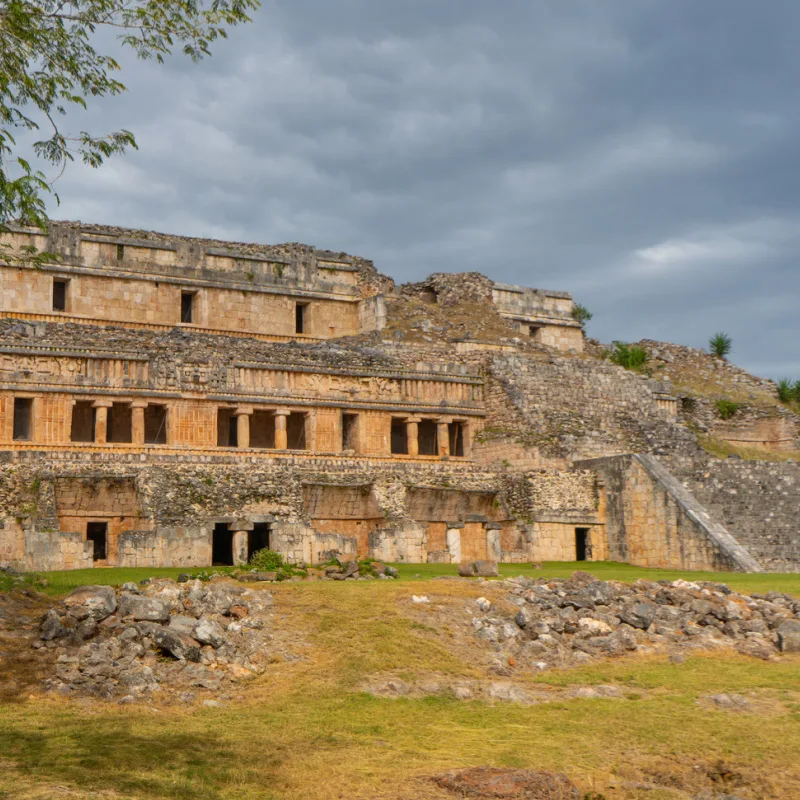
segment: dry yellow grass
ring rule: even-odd
[[[66,797],[255,799],[288,798],[377,798],[413,800],[447,797],[424,777],[448,769],[482,764],[564,770],[583,789],[621,800],[687,797],[715,786],[707,774],[721,758],[740,775],[734,794],[746,799],[800,797],[800,708],[791,689],[800,685],[800,660],[788,657],[772,664],[730,655],[695,657],[680,665],[657,659],[621,659],[571,671],[513,676],[520,685],[559,688],[570,685],[615,684],[626,688],[629,700],[561,700],[530,706],[457,701],[446,697],[385,700],[356,690],[370,675],[391,673],[411,681],[433,673],[443,676],[490,678],[475,645],[471,655],[457,639],[429,624],[441,610],[437,604],[462,605],[495,587],[451,581],[425,583],[294,584],[276,587],[277,623],[296,632],[303,661],[275,663],[264,676],[239,686],[235,696],[218,709],[176,704],[124,707],[112,703],[32,697],[21,704],[0,706],[1,797],[25,798]],[[751,693],[769,701],[769,715],[711,710],[697,703],[701,696],[720,692]],[[423,591],[432,599],[430,608],[412,605],[409,596]]]

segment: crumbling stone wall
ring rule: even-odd
[[[666,411],[659,407],[658,398],[666,390],[663,385],[611,364],[553,356],[547,360],[510,356],[492,358],[485,390],[489,413],[481,440],[490,442],[493,434],[503,437],[511,434],[521,443],[556,457],[584,458],[629,452],[694,452],[698,448],[695,437]],[[503,392],[511,402],[501,402]]]
[[[800,464],[785,462],[751,461],[732,459],[670,457],[663,460],[671,471],[736,538],[769,571],[800,572]]]
[[[59,569],[91,565],[91,553],[84,549],[85,521],[111,521],[108,563],[133,566],[160,565],[190,566],[210,563],[210,535],[215,523],[226,523],[231,531],[249,530],[256,521],[273,525],[273,546],[290,558],[315,561],[333,549],[361,554],[411,562],[428,560],[428,523],[467,524],[470,535],[488,541],[491,531],[506,531],[508,542],[515,539],[544,495],[565,512],[576,505],[586,505],[585,513],[594,514],[594,497],[588,489],[587,476],[568,472],[539,475],[546,486],[538,490],[539,501],[532,500],[537,476],[521,481],[518,476],[484,470],[472,465],[442,462],[408,464],[323,458],[307,459],[286,457],[244,466],[231,457],[221,463],[174,461],[159,465],[89,457],[64,459],[61,463],[44,465],[35,453],[21,453],[0,468],[0,551],[2,559],[26,569]],[[65,509],[68,493],[80,495]],[[135,486],[135,503],[129,492]]]

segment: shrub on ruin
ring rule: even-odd
[[[722,359],[726,359],[732,348],[732,338],[727,334],[723,332],[717,332],[709,339],[709,349],[712,355]]]
[[[249,561],[249,566],[261,572],[281,571],[285,567],[283,556],[277,552],[267,549],[262,549],[254,552]]]
[[[786,378],[782,378],[777,383],[777,391],[779,399],[782,403],[800,402],[800,380],[793,381]]]
[[[643,371],[649,360],[649,355],[645,349],[639,346],[627,344],[619,341],[614,341],[612,350],[606,352],[607,357],[611,362],[633,371]]]
[[[571,312],[573,319],[579,323],[583,327],[593,318],[593,314],[583,304],[575,304]]]
[[[720,399],[716,401],[716,408],[721,419],[726,420],[730,419],[737,413],[740,408],[740,404],[727,399]]]

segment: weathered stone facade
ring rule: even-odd
[[[14,229],[8,239],[18,247],[33,245],[52,254],[53,261],[40,268],[0,264],[0,561],[28,570],[74,569],[93,565],[188,566],[244,563],[255,550],[268,546],[292,561],[322,562],[337,554],[407,562],[437,562],[621,559],[643,564],[693,568],[754,569],[762,568],[721,525],[696,519],[706,513],[659,464],[637,453],[698,460],[697,441],[685,423],[669,383],[647,379],[588,356],[570,295],[498,284],[479,274],[433,275],[425,282],[398,287],[363,259],[301,245],[246,245],[60,222],[47,232]],[[785,566],[798,554],[778,543],[763,567]],[[744,538],[758,540],[755,512]]]

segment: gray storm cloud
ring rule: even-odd
[[[602,339],[661,338],[701,347],[716,329],[733,334],[735,362],[763,375],[800,377],[797,302],[800,278],[796,263],[800,214],[797,79],[800,69],[800,6],[787,0],[758,4],[745,0],[607,0],[540,1],[410,0],[400,3],[359,0],[266,2],[253,25],[238,29],[199,67],[178,56],[162,67],[123,58],[128,93],[69,119],[69,128],[102,131],[126,126],[136,133],[141,149],[96,171],[75,165],[57,184],[63,205],[49,209],[57,217],[261,242],[300,241],[366,256],[399,280],[413,280],[433,271],[479,270],[503,281],[571,291],[596,314],[589,333]]]

